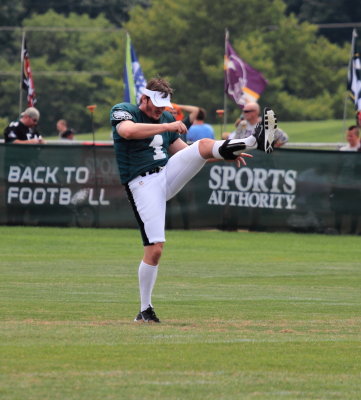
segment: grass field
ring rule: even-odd
[[[323,142],[336,143],[345,142],[344,131],[349,126],[355,124],[355,119],[349,119],[344,122],[340,120],[311,121],[297,122],[284,122],[280,121],[279,125],[289,136],[289,141],[292,142],[312,143],[319,142]],[[110,132],[110,128],[108,129],[100,129],[95,132],[95,140],[111,140]],[[227,124],[226,128],[223,128],[219,125],[213,125],[214,130],[217,138],[220,138],[221,132],[224,131],[231,131],[235,128],[233,124]],[[92,140],[92,134],[81,134],[76,135],[76,140]],[[53,137],[52,139],[57,139]]]
[[[361,385],[361,308],[360,297],[361,275],[361,250],[359,237],[318,235],[205,231],[169,231],[153,300],[162,323],[158,325],[137,324],[132,321],[138,310],[137,268],[141,251],[138,232],[133,230],[14,227],[0,227],[0,353],[0,399],[5,400],[41,400],[157,399],[164,400],[187,399],[360,399]]]

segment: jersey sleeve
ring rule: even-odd
[[[179,133],[175,132],[170,132],[170,138],[169,143],[171,144],[179,138],[181,138],[181,135]]]
[[[136,122],[136,118],[134,114],[131,109],[126,105],[128,104],[118,104],[112,108],[110,116],[111,125],[114,126],[123,121],[129,120],[135,122]]]

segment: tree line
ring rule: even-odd
[[[38,100],[37,106],[41,113],[41,127],[45,135],[55,134],[55,121],[64,117],[79,133],[92,130],[87,104],[97,104],[94,116],[95,128],[108,126],[109,112],[112,105],[122,101],[124,87],[122,77],[125,54],[125,30],[129,32],[146,78],[160,75],[169,79],[175,89],[174,102],[198,105],[207,109],[209,122],[216,122],[216,109],[223,108],[223,60],[225,27],[229,30],[232,45],[241,58],[263,73],[269,83],[260,100],[261,105],[272,105],[283,120],[309,120],[339,118],[343,115],[346,92],[346,78],[351,42],[336,43],[327,39],[317,27],[293,13],[291,1],[274,0],[267,2],[260,0],[229,0],[225,2],[194,0],[114,1],[107,3],[124,11],[115,16],[117,8],[106,7],[105,2],[81,1],[68,1],[66,11],[63,7],[65,2],[48,1],[46,10],[24,7],[31,3],[44,7],[43,2],[13,0],[12,4],[20,13],[3,12],[1,25],[12,25],[4,18],[11,14],[14,22],[19,15],[18,25],[25,30]],[[0,106],[2,122],[13,120],[19,111],[20,51],[22,30],[0,30],[0,46],[3,56],[0,60]],[[239,110],[229,99],[228,106],[230,119],[238,117]],[[352,102],[347,102],[348,114],[353,113]],[[348,32],[351,41],[351,27]]]

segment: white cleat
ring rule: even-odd
[[[275,131],[277,128],[277,119],[275,114],[273,110],[267,107],[263,110],[262,122],[258,123],[255,129],[254,135],[257,141],[257,148],[267,153],[271,153],[273,150],[273,146],[275,138]]]

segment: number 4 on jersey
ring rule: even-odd
[[[153,158],[154,160],[158,160],[166,158],[166,156],[162,150],[163,138],[161,135],[155,135],[153,139],[149,145],[151,148],[152,146],[154,150],[154,154]]]

